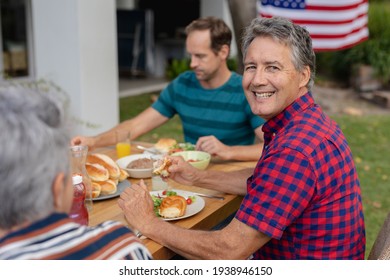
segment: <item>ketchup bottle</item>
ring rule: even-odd
[[[72,179],[73,183],[73,187],[74,191],[72,207],[68,216],[76,222],[82,225],[88,225],[89,217],[87,209],[85,204],[86,194],[86,190],[81,175],[73,175]]]

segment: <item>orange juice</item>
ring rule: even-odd
[[[120,142],[116,144],[116,149],[118,158],[119,158],[130,155],[131,151],[131,146],[129,142]]]

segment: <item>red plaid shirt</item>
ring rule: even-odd
[[[252,176],[248,178],[246,195],[235,217],[242,222],[270,236],[271,240],[253,255],[253,259],[364,259],[365,245],[365,233],[360,186],[350,149],[343,134],[337,124],[323,114],[319,106],[315,104],[312,95],[308,93],[298,99],[277,116],[265,123],[263,127],[265,140],[263,153]]]

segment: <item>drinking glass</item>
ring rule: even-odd
[[[122,130],[118,130],[114,133],[116,133],[116,145],[117,157],[119,158],[130,155],[131,151],[131,145],[130,136],[130,132],[128,131]]]

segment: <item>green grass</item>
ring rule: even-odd
[[[366,256],[367,257],[382,224],[387,214],[390,210],[390,121],[390,116],[365,116],[361,117],[351,116],[331,116],[341,127],[345,135],[353,153],[361,184],[367,237]],[[120,99],[120,119],[124,120],[135,116],[150,105],[153,93]],[[176,116],[161,127],[150,132],[142,136],[138,140],[151,142],[155,142],[161,137],[173,137],[179,141],[183,141],[180,119]]]

